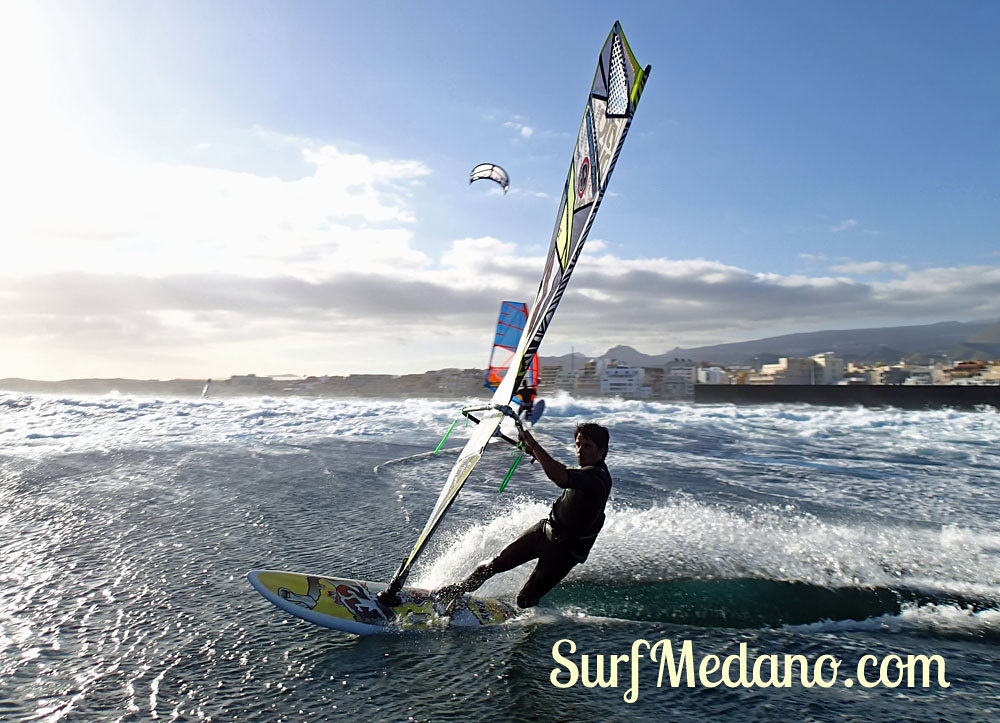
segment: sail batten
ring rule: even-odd
[[[491,405],[507,407],[529,370],[568,283],[604,195],[651,67],[641,68],[631,51],[620,25],[616,22],[602,48],[581,122],[565,184],[563,188],[543,274],[506,373],[496,388],[491,401]],[[437,500],[429,518],[411,551],[401,564],[390,584],[390,589],[398,589],[482,456],[487,445],[502,422],[504,412],[491,408],[484,415],[463,448]]]

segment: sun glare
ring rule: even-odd
[[[3,142],[14,147],[22,146],[26,136],[35,137],[44,132],[55,105],[51,84],[50,37],[36,6],[32,2],[0,2],[0,87],[4,88],[5,111],[3,121]]]
[[[53,258],[53,250],[41,230],[50,219],[55,206],[60,205],[59,190],[62,180],[73,176],[86,152],[79,140],[57,81],[58,44],[39,3],[15,1],[0,3],[0,88],[4,89],[4,112],[0,117],[0,194],[9,204],[0,221],[0,241],[5,253],[5,271],[14,274],[40,270]]]

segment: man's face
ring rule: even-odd
[[[592,465],[601,460],[606,450],[599,447],[592,441],[579,434],[575,435],[575,445],[578,462],[581,467]]]

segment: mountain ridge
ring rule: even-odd
[[[725,365],[746,365],[775,362],[779,357],[806,357],[829,351],[849,362],[897,362],[901,359],[917,360],[946,357],[963,359],[1000,357],[1000,322],[990,321],[969,322],[947,321],[921,325],[852,329],[841,329],[797,333],[759,339],[689,348],[675,347],[661,354],[646,354],[626,345],[616,345],[598,357],[588,357],[578,353],[552,357],[541,357],[542,365],[560,364],[579,368],[587,359],[614,360],[634,366],[660,366],[674,359],[690,359],[694,361],[707,361]]]

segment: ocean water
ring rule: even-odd
[[[250,587],[244,575],[252,567],[388,580],[424,523],[466,431],[459,424],[441,455],[428,455],[467,400],[187,399],[0,394],[0,719],[41,721],[558,720],[996,720],[1000,715],[1000,415],[995,411],[917,411],[786,406],[743,407],[550,397],[535,434],[557,458],[572,462],[572,429],[580,421],[595,420],[611,428],[610,466],[615,482],[607,523],[590,557],[536,609],[497,628],[358,637],[314,627],[275,608]],[[435,586],[455,581],[543,515],[558,491],[535,465],[522,464],[503,495],[496,489],[512,459],[508,447],[490,449],[410,577],[412,585]],[[749,669],[770,655],[839,662],[837,682],[826,688],[793,672],[786,687],[721,684],[709,661],[742,653]],[[709,660],[706,677],[672,686],[639,640],[679,654],[688,643],[694,664]],[[895,656],[940,656],[928,686],[900,678],[895,667],[881,680],[876,665]],[[481,593],[513,598],[529,570],[525,567],[490,580]],[[867,655],[874,687],[844,684]],[[645,655],[612,665],[611,655],[630,655],[634,646]],[[579,670],[572,686],[569,666],[555,660],[554,648]]]

